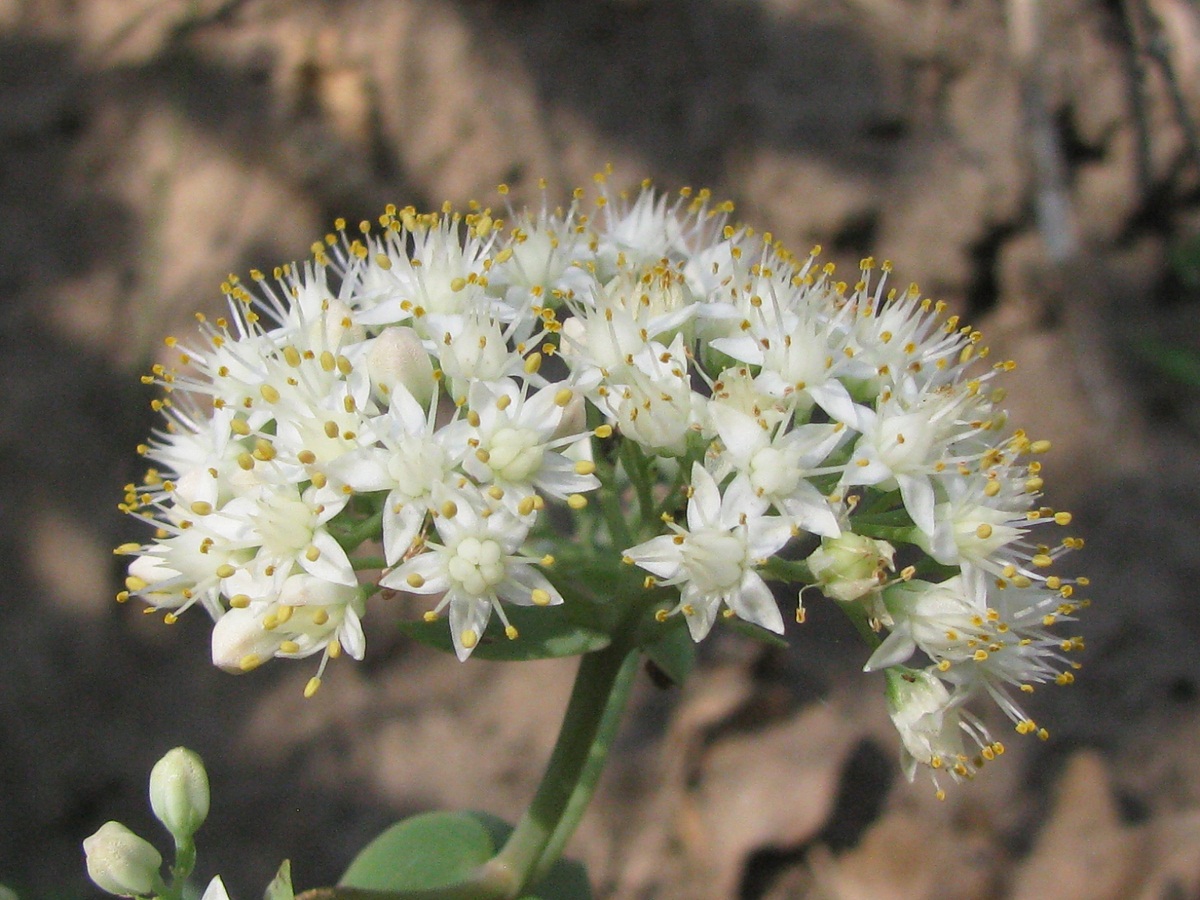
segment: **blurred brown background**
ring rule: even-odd
[[[170,746],[188,744],[208,760],[215,798],[201,841],[200,876],[222,872],[235,898],[255,898],[285,855],[302,888],[333,881],[358,846],[396,817],[443,804],[517,816],[544,762],[570,682],[571,661],[515,667],[437,657],[398,638],[381,609],[369,624],[367,662],[335,664],[315,700],[300,696],[311,666],[278,663],[240,679],[215,672],[207,662],[207,622],[195,611],[173,628],[112,601],[121,573],[110,547],[143,534],[114,511],[123,483],[140,475],[133,449],[153,424],[139,380],[168,332],[187,332],[194,310],[217,310],[224,275],[302,257],[335,217],[372,218],[388,203],[494,202],[497,182],[534,201],[539,176],[558,200],[608,161],[628,184],[648,175],[664,188],[707,185],[800,253],[817,241],[845,267],[873,253],[982,328],[997,354],[1021,364],[1008,383],[1014,421],[1057,445],[1048,462],[1049,503],[1075,511],[1095,604],[1079,627],[1090,645],[1076,686],[1039,691],[1031,707],[1052,740],[1023,740],[996,721],[1010,752],[940,804],[927,781],[903,782],[878,680],[860,673],[866,652],[837,614],[814,603],[789,652],[763,651],[724,634],[705,644],[704,666],[681,692],[640,684],[610,772],[570,851],[588,862],[601,898],[884,900],[1200,898],[1200,514],[1200,390],[1177,372],[1200,360],[1199,292],[1184,258],[1200,227],[1195,121],[1200,115],[1200,5],[1183,0],[0,0],[0,638],[0,879],[27,899],[88,897],[79,841],[110,817],[158,839],[144,796],[149,765]]]

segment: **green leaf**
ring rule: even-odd
[[[339,886],[389,891],[444,887],[465,881],[475,869],[493,857],[495,850],[490,832],[472,813],[439,811],[419,814],[392,825],[362,850],[351,863],[339,882]]]
[[[266,889],[264,895],[264,900],[294,900],[294,892],[290,872],[290,860],[284,860],[275,876]]]
[[[585,605],[569,601],[561,605],[546,607],[505,607],[506,614],[520,636],[514,640],[507,639],[498,617],[493,616],[486,632],[472,653],[476,658],[505,661],[519,661],[573,656],[602,649],[612,641],[608,635],[577,621],[580,617],[571,608]],[[423,644],[448,653],[454,652],[448,624],[444,619],[432,622],[419,621],[403,622],[399,626],[408,635]]]
[[[340,880],[339,886],[388,891],[414,890],[445,887],[465,882],[474,870],[492,858],[513,831],[511,825],[485,812],[455,812],[439,811],[419,814],[392,825],[360,852]],[[584,865],[576,861],[560,859],[533,889],[538,897],[560,900],[593,900]],[[524,900],[535,900],[533,894]]]
[[[696,658],[696,646],[686,628],[681,625],[670,629],[662,638],[644,646],[643,651],[650,662],[676,685],[683,685],[694,666]]]

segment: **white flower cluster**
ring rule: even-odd
[[[1070,516],[1039,506],[1041,443],[1008,429],[993,378],[1012,364],[986,365],[979,335],[917,292],[887,287],[890,265],[864,260],[857,284],[837,282],[832,265],[790,255],[768,235],[729,223],[730,207],[704,193],[613,195],[602,180],[592,202],[580,190],[568,208],[494,218],[489,209],[425,214],[392,208],[354,237],[339,223],[306,264],[253,275],[253,291],[230,277],[228,317],[202,322],[200,341],[168,341],[179,353],[179,370],[155,367],[166,425],[142,451],[155,465],[141,486],[129,486],[124,507],[159,530],[150,544],[120,548],[133,556],[125,591],[172,618],[197,603],[214,617],[213,661],[244,672],[273,657],[323,656],[311,693],[331,656],[365,653],[361,615],[378,587],[435,597],[429,620],[446,613],[455,650],[463,660],[481,643],[493,614],[516,640],[505,607],[561,605],[569,573],[554,569],[554,537],[650,573],[637,588],[660,623],[682,614],[695,641],[706,636],[720,613],[782,633],[783,617],[766,579],[817,586],[880,639],[867,667],[889,671],[889,698],[909,761],[966,778],[1002,748],[964,705],[978,694],[992,696],[1023,732],[1037,730],[1012,696],[1045,681],[1069,682],[1077,640],[1054,637],[1048,627],[1076,611],[1075,583],[1047,572],[1057,557],[1079,541],[1036,542],[1034,527],[1067,523]]]

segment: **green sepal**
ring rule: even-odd
[[[276,874],[264,892],[264,900],[294,900],[294,891],[291,878],[289,860],[284,860]]]
[[[520,661],[573,656],[605,648],[611,641],[609,635],[579,622],[576,607],[581,605],[567,601],[562,605],[545,607],[528,607],[506,606],[504,611],[520,636],[512,640],[508,639],[498,616],[493,616],[485,633],[472,653],[475,658],[500,661]],[[455,653],[448,623],[443,618],[432,622],[418,621],[402,621],[399,626],[404,633],[421,643],[443,652]]]

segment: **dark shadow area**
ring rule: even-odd
[[[765,146],[800,155],[812,156],[848,172],[876,175],[886,174],[895,159],[894,148],[906,136],[907,124],[886,97],[880,55],[860,31],[841,23],[770,15],[762,6],[746,3],[678,2],[623,2],[600,0],[562,3],[551,0],[457,0],[484,53],[498,35],[519,52],[537,83],[540,102],[546,109],[569,108],[649,161],[652,173],[683,183],[723,184],[730,162],[746,151]]]
[[[206,833],[210,841],[198,875],[219,864],[235,897],[260,891],[287,855],[305,884],[334,883],[352,854],[399,814],[344,783],[333,793],[308,780],[315,767],[303,746],[276,760],[237,759],[228,741],[284,672],[271,670],[241,681],[214,670],[208,657],[209,622],[195,610],[171,629],[102,597],[61,597],[39,579],[29,555],[33,539],[54,543],[54,534],[33,535],[35,513],[53,512],[103,546],[147,538],[147,529],[116,511],[123,484],[140,479],[145,463],[133,450],[158,422],[148,402],[157,393],[89,347],[47,327],[47,302],[66,282],[113,271],[122,293],[135,292],[144,225],[133,210],[98,186],[94,115],[102,100],[133,115],[153,103],[172,102],[216,138],[235,144],[248,159],[268,162],[282,136],[263,125],[272,98],[256,73],[221,72],[182,52],[138,70],[93,73],[82,67],[68,45],[9,36],[0,39],[0,207],[6,251],[0,255],[0,546],[5,564],[0,586],[0,628],[10,649],[0,660],[0,880],[26,900],[91,896],[96,892],[85,875],[81,840],[110,818],[122,821],[163,848],[168,842],[146,805],[146,779],[153,762],[172,745],[186,744],[205,756],[216,795]],[[329,759],[346,752],[332,724],[314,738]],[[330,207],[365,206],[365,197],[347,189],[322,195]],[[107,575],[109,599],[116,593],[124,572],[114,557]],[[259,247],[248,266],[281,259],[278,248]],[[64,569],[79,562],[63,557]]]
[[[823,845],[835,853],[852,849],[881,814],[887,795],[896,776],[896,761],[870,740],[861,741],[848,758],[841,774],[836,797],[830,817],[813,840],[798,848],[765,848],[748,857],[738,892],[738,900],[761,900],[773,886],[780,874],[801,864],[813,846]]]

